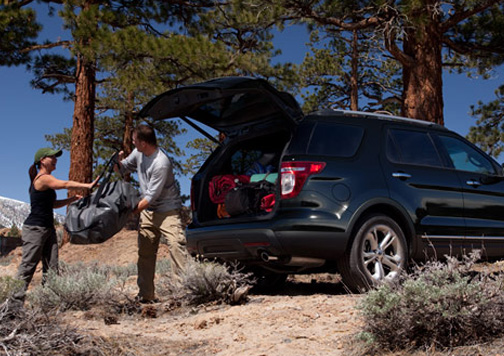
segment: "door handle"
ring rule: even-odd
[[[394,178],[398,178],[403,180],[408,179],[412,177],[410,174],[402,172],[396,172],[392,173],[392,175]]]
[[[472,180],[468,180],[467,179],[466,184],[470,186],[477,187],[481,185],[482,184],[479,180],[475,180],[471,179]]]

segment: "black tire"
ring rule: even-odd
[[[400,272],[406,268],[408,257],[408,250],[406,240],[403,232],[399,225],[392,219],[387,216],[379,214],[373,214],[364,218],[358,226],[352,243],[344,257],[338,263],[339,271],[342,277],[343,283],[353,292],[364,292],[375,286],[386,281],[390,281],[399,276]]]

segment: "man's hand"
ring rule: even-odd
[[[117,155],[116,159],[114,163],[114,170],[116,173],[120,173],[119,171],[121,168],[121,162],[124,158],[124,151],[119,151]]]

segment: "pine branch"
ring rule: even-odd
[[[25,53],[36,50],[44,49],[48,49],[60,46],[67,47],[69,46],[74,42],[70,41],[60,41],[58,42],[50,43],[38,45],[31,46],[20,50],[20,53]]]
[[[380,19],[376,16],[372,16],[358,21],[352,22],[346,22],[340,18],[332,17],[328,17],[320,14],[313,9],[313,5],[308,4],[304,1],[290,1],[291,4],[287,4],[286,7],[291,9],[295,9],[299,10],[299,15],[295,15],[289,16],[284,19],[289,20],[294,20],[304,18],[312,19],[321,24],[326,25],[330,25],[338,27],[345,30],[357,30],[371,27],[380,24]]]
[[[477,56],[482,57],[490,57],[491,53],[498,54],[504,54],[504,47],[494,47],[496,46],[491,47],[485,46],[469,43],[457,43],[452,40],[447,36],[443,36],[442,42],[451,49],[458,53],[463,55],[472,56],[477,52]]]
[[[464,20],[478,13],[483,11],[492,6],[502,1],[503,0],[487,0],[480,3],[472,9],[468,9],[464,11],[457,11],[445,21],[441,24],[440,28],[443,34],[444,33]]]
[[[14,1],[12,1],[6,0],[5,2],[4,0],[4,5],[9,6],[13,6],[20,8],[29,4],[33,2],[33,0]]]
[[[407,67],[413,65],[414,61],[412,57],[407,55],[397,46],[396,42],[396,38],[395,34],[391,34],[387,36],[383,36],[385,37],[385,46],[387,50],[391,53],[394,58],[398,60],[401,64]]]

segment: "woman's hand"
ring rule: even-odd
[[[86,188],[91,189],[92,189],[96,186],[98,186],[98,182],[101,177],[102,176],[98,176],[94,181],[88,184],[89,186]]]

